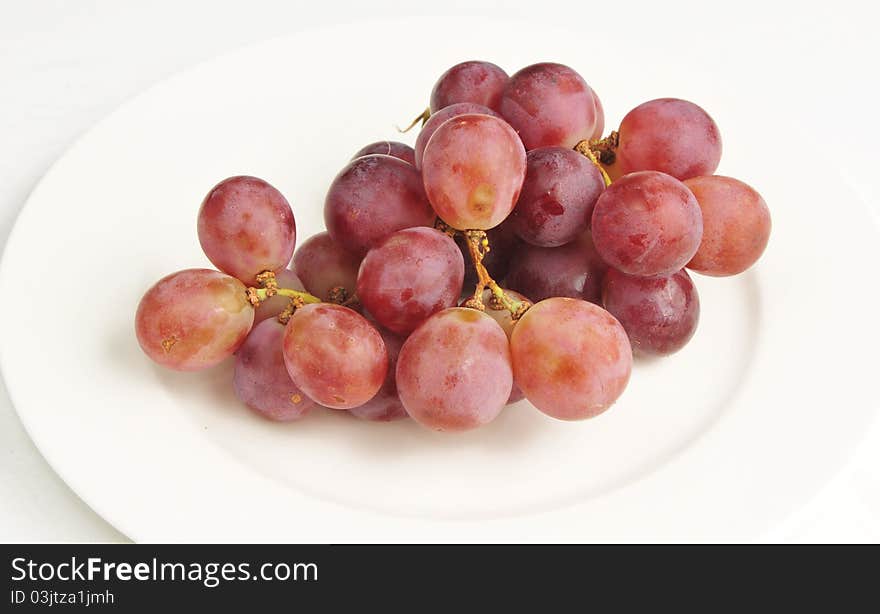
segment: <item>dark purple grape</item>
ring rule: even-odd
[[[595,164],[574,150],[560,147],[544,147],[528,151],[526,176],[519,198],[511,216],[510,224],[518,236],[529,244],[546,247],[555,247],[571,242],[587,230],[595,203],[605,186],[601,172]]]
[[[647,278],[628,275],[610,268],[606,274],[603,289],[603,301],[607,310],[618,319],[628,334],[634,351],[650,355],[669,355],[681,349],[693,336],[699,320],[699,297],[690,276],[683,269],[668,276]]]
[[[583,299],[600,305],[601,297],[601,285],[607,266],[595,251],[589,233],[585,233],[575,241],[563,246],[553,248],[524,245],[512,260],[504,285],[521,293],[536,302],[553,297],[566,297]]]
[[[349,163],[334,179],[326,196],[324,214],[327,230],[335,242],[354,255],[363,256],[373,246],[395,231],[411,227],[432,225],[436,216],[427,198],[420,174],[412,165],[392,156],[373,154],[357,158]]]

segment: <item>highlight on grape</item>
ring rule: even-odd
[[[688,271],[711,276],[734,276],[753,266],[766,248],[772,226],[768,207],[756,189],[737,179],[715,174],[722,152],[720,130],[706,110],[689,101],[665,97],[640,104],[627,113],[618,128],[605,135],[605,112],[596,92],[574,68],[554,63],[537,63],[510,75],[493,63],[468,60],[443,72],[430,94],[430,105],[410,126],[422,125],[414,147],[391,140],[364,145],[330,184],[324,204],[325,230],[297,245],[296,221],[289,200],[265,180],[248,176],[228,177],[209,190],[197,214],[198,241],[215,269],[185,269],[162,278],[142,297],[135,316],[136,337],[146,356],[165,367],[186,372],[210,368],[234,356],[233,390],[244,405],[270,421],[296,421],[324,407],[370,421],[410,419],[429,429],[458,433],[496,420],[507,405],[525,399],[549,417],[579,421],[605,412],[625,392],[636,354],[666,356],[681,350],[696,333],[700,309],[697,287]]]

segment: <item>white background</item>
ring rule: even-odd
[[[48,167],[83,132],[126,99],[180,69],[247,44],[323,24],[412,15],[480,15],[529,19],[535,23],[578,24],[584,35],[584,64],[579,67],[589,81],[589,62],[614,62],[614,49],[595,49],[590,43],[591,30],[619,30],[621,44],[662,45],[665,38],[694,37],[694,56],[715,64],[746,100],[765,102],[768,116],[785,116],[826,144],[816,151],[815,166],[791,181],[806,181],[828,163],[842,168],[880,220],[877,172],[878,123],[876,74],[878,14],[867,2],[730,3],[727,7],[705,2],[551,2],[505,2],[445,0],[441,3],[385,2],[178,1],[126,2],[103,0],[13,2],[0,0],[0,245],[4,243],[22,203]],[[118,541],[126,539],[82,503],[49,468],[22,428],[4,390],[0,391],[0,541]],[[847,468],[804,509],[794,510],[788,522],[755,540],[814,541],[880,541],[880,426],[875,425]],[[656,24],[655,35],[648,41],[627,41],[626,24],[636,20]],[[786,143],[774,143],[772,134],[755,134],[755,147],[773,147],[784,157]],[[817,280],[817,291],[839,293],[844,311],[848,289],[834,287],[834,280]],[[382,59],[365,54],[353,59],[367,70],[382,71]],[[425,32],[425,48],[400,51],[429,54],[431,36],[455,36],[455,32]],[[828,420],[846,419],[846,407],[828,407]],[[835,202],[823,210],[804,210],[804,215],[835,215]],[[58,275],[77,275],[59,262]],[[45,373],[46,386],[52,386],[52,373]],[[620,74],[621,79],[639,78],[637,74]],[[879,407],[876,397],[863,402]]]

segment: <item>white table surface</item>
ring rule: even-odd
[[[125,100],[180,69],[247,44],[323,24],[418,14],[495,16],[583,24],[587,55],[590,28],[625,27],[626,20],[645,19],[657,24],[658,40],[665,36],[686,36],[689,31],[709,32],[716,44],[695,49],[701,56],[713,57],[734,83],[774,77],[785,84],[786,96],[744,90],[744,97],[766,97],[768,109],[802,118],[804,127],[827,139],[828,149],[816,153],[817,170],[826,156],[838,160],[880,221],[880,204],[877,174],[880,115],[877,111],[876,58],[880,56],[877,9],[863,1],[767,3],[737,1],[724,8],[703,2],[523,2],[447,0],[434,6],[408,1],[334,2],[230,1],[194,2],[155,0],[148,3],[101,0],[15,2],[0,0],[0,245],[4,245],[18,210],[46,170],[79,135]],[[125,537],[89,509],[52,471],[26,434],[0,382],[0,541],[126,541]],[[813,501],[756,541],[880,541],[880,422],[875,424],[849,464]],[[844,419],[846,407],[829,408],[829,419]],[[59,263],[59,275],[76,275]],[[880,407],[877,398],[864,400]]]

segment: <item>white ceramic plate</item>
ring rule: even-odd
[[[96,126],[52,168],[29,199],[10,238],[0,270],[1,365],[13,401],[27,429],[51,465],[86,502],[131,539],[150,541],[461,541],[733,538],[755,536],[806,500],[840,467],[875,411],[873,306],[858,293],[876,280],[878,231],[865,208],[833,169],[820,169],[798,130],[778,124],[776,136],[788,152],[753,147],[751,121],[712,71],[642,71],[644,50],[618,50],[612,67],[591,61],[578,38],[517,23],[457,22],[396,22],[340,27],[268,42],[199,66],[150,89]],[[146,288],[169,271],[209,264],[198,247],[194,220],[201,198],[218,179],[240,172],[262,176],[283,191],[294,206],[301,241],[322,228],[322,197],[335,172],[367,141],[398,137],[393,128],[421,110],[434,80],[448,65],[472,57],[490,58],[510,70],[548,58],[578,67],[602,97],[612,123],[636,103],[665,94],[695,99],[712,112],[727,138],[721,172],[743,178],[762,191],[774,215],[774,234],[762,262],[747,274],[731,279],[697,278],[703,317],[695,340],[674,358],[637,363],[628,391],[612,410],[592,421],[563,424],[522,403],[484,429],[462,435],[433,434],[410,423],[372,424],[327,411],[295,424],[273,424],[251,415],[232,395],[230,363],[201,375],[172,373],[155,366],[140,353],[133,331],[134,308]],[[425,32],[437,28],[457,34],[423,47]]]

